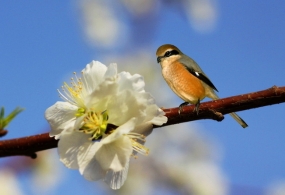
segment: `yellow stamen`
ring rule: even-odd
[[[77,117],[79,117],[85,114],[85,109],[83,108],[78,108],[78,109],[75,115]]]
[[[98,139],[103,136],[107,128],[108,123],[108,115],[106,111],[103,112],[99,114],[97,112],[91,111],[89,112],[88,112],[83,120],[84,123],[83,126],[78,130],[86,134],[91,134],[90,140],[94,140]]]
[[[140,143],[145,142],[145,136],[141,134],[135,133],[130,133],[126,135],[130,138],[133,150],[139,153],[144,155],[148,155],[149,153],[149,149],[142,144]],[[134,158],[138,158],[135,156],[134,154]]]
[[[82,80],[76,76],[76,74],[74,71],[75,79],[71,77],[71,83],[70,87],[65,81],[64,84],[62,87],[62,92],[58,90],[60,97],[64,100],[74,105],[76,105],[80,107],[85,107],[83,99],[84,97],[84,92],[83,88],[84,86]]]

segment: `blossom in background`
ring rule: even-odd
[[[276,181],[275,181],[268,186],[266,190],[265,195],[284,195],[285,193],[285,181],[284,179],[280,179]]]
[[[96,61],[91,61],[82,72],[81,78],[78,78],[75,72],[75,78],[72,78],[71,85],[64,83],[64,85],[59,93],[64,102],[57,102],[46,110],[45,116],[51,127],[50,136],[59,139],[58,148],[60,159],[67,167],[74,169],[79,169],[80,173],[88,180],[96,180],[103,179],[113,189],[119,189],[123,184],[127,175],[130,156],[139,153],[147,155],[150,151],[143,145],[145,141],[145,136],[151,133],[153,125],[161,125],[168,121],[163,112],[154,102],[154,100],[150,94],[144,91],[144,82],[143,77],[137,74],[133,75],[127,72],[117,73],[117,68],[116,64],[112,64],[108,67]]]
[[[175,0],[159,1],[148,0],[140,1],[127,0],[111,1],[99,1],[81,0],[79,1],[81,16],[81,20],[83,25],[84,35],[88,44],[90,44],[100,50],[114,50],[107,55],[107,56],[119,48],[120,53],[129,53],[131,48],[132,52],[138,49],[147,48],[155,42],[154,38],[160,29],[160,25],[163,21],[165,17],[169,17],[169,11],[177,17],[177,21],[183,22],[187,26],[191,26],[197,33],[211,33],[216,29],[219,18],[219,8],[217,0],[187,0],[179,1]],[[173,24],[169,23],[170,27],[176,27]],[[160,16],[164,14],[164,18]]]
[[[1,172],[0,177],[0,181],[1,185],[0,192],[1,195],[12,195],[10,194],[17,195],[22,195],[24,194],[22,190],[16,175],[12,170],[6,169],[1,168],[0,170]]]

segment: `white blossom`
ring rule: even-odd
[[[144,146],[145,137],[152,132],[153,125],[161,125],[167,121],[163,111],[155,104],[152,96],[148,93],[144,91],[144,82],[143,77],[137,74],[133,75],[127,72],[117,73],[117,68],[116,64],[112,64],[108,67],[96,61],[93,61],[85,67],[82,71],[80,79],[76,74],[71,80],[71,85],[64,83],[62,89],[59,93],[64,102],[61,101],[57,102],[46,110],[45,116],[51,127],[50,136],[59,139],[58,148],[60,159],[68,168],[79,169],[80,173],[88,180],[96,180],[103,179],[113,189],[119,189],[123,184],[127,176],[130,157],[140,153],[146,155],[149,153],[149,149]]]

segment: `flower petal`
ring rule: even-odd
[[[117,64],[115,63],[113,63],[109,65],[106,72],[104,76],[105,80],[107,78],[112,78],[116,77],[117,73]]]
[[[156,105],[154,104],[150,106],[149,105],[146,111],[147,114],[145,115],[147,116],[145,120],[148,121],[150,120],[154,125],[158,125],[160,126],[168,121],[168,119],[165,115],[164,117],[165,113]]]
[[[150,122],[155,125],[160,126],[163,124],[167,123],[168,119],[166,116],[156,116],[158,117],[154,117]]]
[[[94,158],[92,158],[88,163],[84,164],[80,164],[80,172],[84,177],[86,179],[91,181],[95,181],[101,179],[103,179],[105,177],[106,171],[103,170],[100,165],[98,161]]]
[[[125,124],[118,128],[116,131],[100,141],[92,143],[94,144],[85,151],[84,158],[79,162],[80,166],[80,173],[83,174],[86,179],[91,180],[97,180],[102,178],[108,170],[112,170],[116,172],[123,170],[129,160],[131,154],[133,149],[132,148],[130,139],[126,136],[122,135],[126,132],[127,133],[135,128],[135,117]]]
[[[164,116],[165,114],[155,103],[155,101],[151,94],[147,93],[140,93],[139,96],[138,101],[142,102],[142,104],[146,104],[147,105],[144,111],[145,115],[144,115],[145,117],[144,122],[152,120],[151,121],[152,123],[156,125],[161,125],[167,122],[168,118]]]
[[[104,179],[104,180],[112,189],[117,190],[115,189],[120,189],[121,187],[124,183],[127,177],[128,170],[129,168],[129,162],[127,162],[126,165],[123,170],[116,172],[115,172],[111,170],[108,171]]]
[[[87,140],[91,136],[80,132],[73,131],[75,132],[67,132],[62,134],[58,144],[58,151],[60,158],[61,162],[62,162],[69,168],[74,169],[78,169],[81,162],[85,155],[92,145],[92,141]]]
[[[135,130],[134,128],[133,132],[144,135],[145,136],[147,136],[152,133],[153,128],[153,124],[150,122],[146,122],[142,124],[135,127]]]
[[[132,153],[132,147],[130,139],[126,136],[121,136],[114,141],[110,143],[106,144],[102,144],[102,145],[96,153],[95,156],[96,159],[99,163],[102,169],[106,171],[108,170],[112,170],[116,172],[121,171],[125,167],[127,162],[129,162],[130,157]]]
[[[60,102],[58,101],[52,106],[48,108],[45,112],[45,117],[46,119],[49,123],[51,127],[50,137],[51,136],[55,136],[55,139],[59,139],[60,135],[61,132],[65,130],[72,129],[75,121],[75,115],[78,109],[79,108],[67,102]]]
[[[131,131],[133,131],[136,125],[137,121],[137,119],[136,118],[132,118],[124,124],[118,127],[114,132],[103,139],[102,139],[100,143],[103,144],[108,144],[112,142],[117,140],[117,139],[125,134],[127,134]]]
[[[96,180],[103,179],[108,171],[109,176],[107,181],[111,182],[110,175],[112,172],[116,172],[115,176],[116,175],[121,177],[120,181],[117,181],[119,178],[113,181],[122,185],[126,178],[125,178],[128,167],[130,156],[132,152],[132,147],[129,138],[125,136],[120,136],[122,137],[113,142],[109,144],[103,144],[103,145],[99,142],[95,142],[87,151],[86,149],[85,157],[84,161],[81,161],[79,169],[81,174],[88,180]]]
[[[109,78],[107,79],[99,85],[97,86],[96,90],[95,90],[87,97],[86,98],[87,107],[95,107],[100,110],[103,111],[106,109],[106,106],[109,102],[110,97],[115,96],[113,95],[117,94],[118,84],[116,80],[116,79]],[[101,110],[102,109],[104,110]]]
[[[75,130],[79,130],[82,126],[82,123],[84,119],[86,116],[86,114],[85,114],[81,116],[76,118],[75,120],[73,129]]]
[[[143,77],[141,75],[137,74],[132,75],[128,72],[122,72],[118,74],[119,78],[119,86],[120,86],[119,90],[124,90],[129,89],[138,92],[144,92],[144,88],[145,84]]]
[[[144,121],[145,115],[144,111],[148,105],[144,102],[140,100],[142,99],[138,98],[138,97],[140,93],[134,92],[129,90],[125,90],[115,94],[111,97],[107,106],[107,108],[109,115],[109,122],[115,125],[119,126],[123,124],[131,118],[135,116],[137,119],[139,124],[140,123]]]
[[[100,142],[101,141],[93,141],[91,145],[80,155],[78,155],[79,170],[80,172],[87,180],[94,181],[101,179],[103,179],[106,173],[106,170],[103,170],[100,165],[98,160],[95,157],[95,155],[102,145]]]
[[[91,93],[104,81],[104,74],[106,73],[107,69],[107,68],[105,65],[98,61],[92,61],[91,63],[87,64],[85,68],[82,71],[82,75],[83,73],[82,79],[85,89],[89,95]]]

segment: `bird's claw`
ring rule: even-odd
[[[198,116],[199,112],[200,102],[200,99],[198,99],[198,101],[195,105],[195,107],[193,111],[194,112],[196,112]]]
[[[179,116],[182,110],[183,112],[183,108],[184,106],[190,104],[187,102],[185,102],[181,104],[180,103],[178,112]]]

